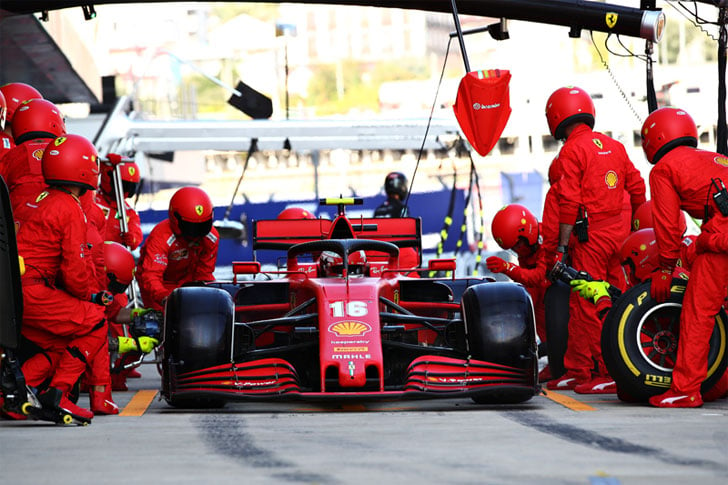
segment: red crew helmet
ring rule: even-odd
[[[11,121],[11,125],[13,137],[16,144],[20,144],[28,140],[39,138],[55,138],[65,134],[66,130],[64,118],[59,108],[54,104],[49,101],[42,99],[32,99],[21,104],[16,110]]]
[[[202,189],[195,187],[182,187],[176,191],[170,200],[169,207],[169,219],[171,228],[176,235],[191,238],[196,238],[203,237],[210,232],[212,228],[213,218],[213,205],[207,193]]]
[[[50,142],[45,148],[41,162],[42,172],[47,185],[71,185],[94,191],[98,183],[98,157],[96,149],[92,143],[84,137],[79,135],[69,134],[57,138]]]
[[[664,107],[654,111],[648,116],[643,124],[641,131],[642,146],[646,157],[650,163],[655,164],[668,152],[678,146],[683,146],[697,147],[698,141],[697,127],[691,116],[683,110],[669,107]]]
[[[497,212],[492,221],[491,228],[492,235],[501,248],[508,250],[514,248],[522,237],[530,247],[538,243],[539,225],[537,218],[524,206],[517,204],[509,204]]]
[[[138,165],[130,159],[126,158],[122,158],[118,164],[121,176],[122,186],[124,193],[124,198],[132,197],[136,194],[141,179]],[[115,164],[108,160],[100,160],[100,188],[103,193],[114,197],[115,192],[112,180],[112,175],[115,169]]]
[[[7,106],[7,121],[12,122],[15,112],[19,105],[31,99],[43,99],[43,98],[40,92],[31,86],[24,83],[17,82],[13,83],[10,83],[0,86],[0,92],[4,95]]]
[[[116,242],[110,241],[105,241],[104,246],[104,263],[107,280],[107,286],[108,290],[115,294],[123,293],[134,278],[136,265],[133,255],[126,247]]]
[[[632,220],[632,230],[636,231],[641,229],[654,228],[654,222],[652,210],[653,205],[652,200],[647,200],[638,207],[638,209],[634,212]],[[682,235],[687,231],[687,221],[684,212],[680,211],[679,228]]]
[[[288,207],[279,213],[277,217],[278,220],[284,220],[307,219],[315,219],[315,216],[310,212],[302,208],[298,207]]]
[[[555,138],[560,140],[566,138],[565,128],[569,125],[576,122],[583,122],[593,129],[595,121],[595,108],[592,100],[589,94],[580,88],[571,86],[573,87],[562,87],[553,92],[549,98],[546,105],[546,117],[550,132]]]
[[[620,256],[628,286],[633,286],[649,278],[651,273],[659,267],[659,251],[657,245],[655,232],[653,228],[647,228],[638,230],[630,234],[624,241],[620,251]]]

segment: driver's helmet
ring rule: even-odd
[[[109,291],[115,294],[124,293],[134,277],[136,264],[132,253],[124,246],[116,242],[110,241],[105,241],[104,246],[104,265],[107,278],[107,287]]]
[[[659,267],[659,251],[657,244],[655,232],[653,228],[645,228],[631,233],[625,240],[620,251],[620,258],[627,282],[627,285],[630,287],[646,280],[654,270]]]
[[[327,277],[332,276],[341,276],[343,273],[343,258],[337,253],[330,251],[322,251],[319,261],[322,275]],[[362,249],[351,253],[348,257],[348,275],[362,275],[366,274],[367,262],[366,254]]]

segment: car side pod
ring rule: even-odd
[[[491,386],[479,393],[472,395],[472,399],[478,403],[517,403],[526,401],[540,391],[537,380],[538,364],[535,324],[532,302],[526,290],[521,285],[509,282],[489,282],[472,286],[466,289],[462,295],[461,306],[469,353],[472,359],[489,363],[502,365],[516,371],[520,377],[505,379],[497,385]]]

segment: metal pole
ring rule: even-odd
[[[468,58],[465,47],[464,40],[456,4],[456,0],[451,0],[452,10],[453,15],[459,43],[465,67],[466,73],[471,72]]]

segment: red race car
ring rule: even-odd
[[[537,376],[537,348],[532,303],[526,290],[519,284],[473,277],[454,278],[455,260],[431,260],[427,268],[420,268],[421,237],[420,218],[347,218],[344,206],[362,202],[358,199],[323,199],[322,204],[338,206],[338,216],[332,221],[328,219],[259,220],[254,223],[253,249],[285,251],[285,264],[271,271],[263,271],[258,261],[233,263],[233,282],[215,282],[177,288],[166,302],[162,349],[162,396],[174,407],[219,406],[230,400],[261,399],[317,399],[436,398],[469,397],[478,403],[522,403],[540,392]]]

